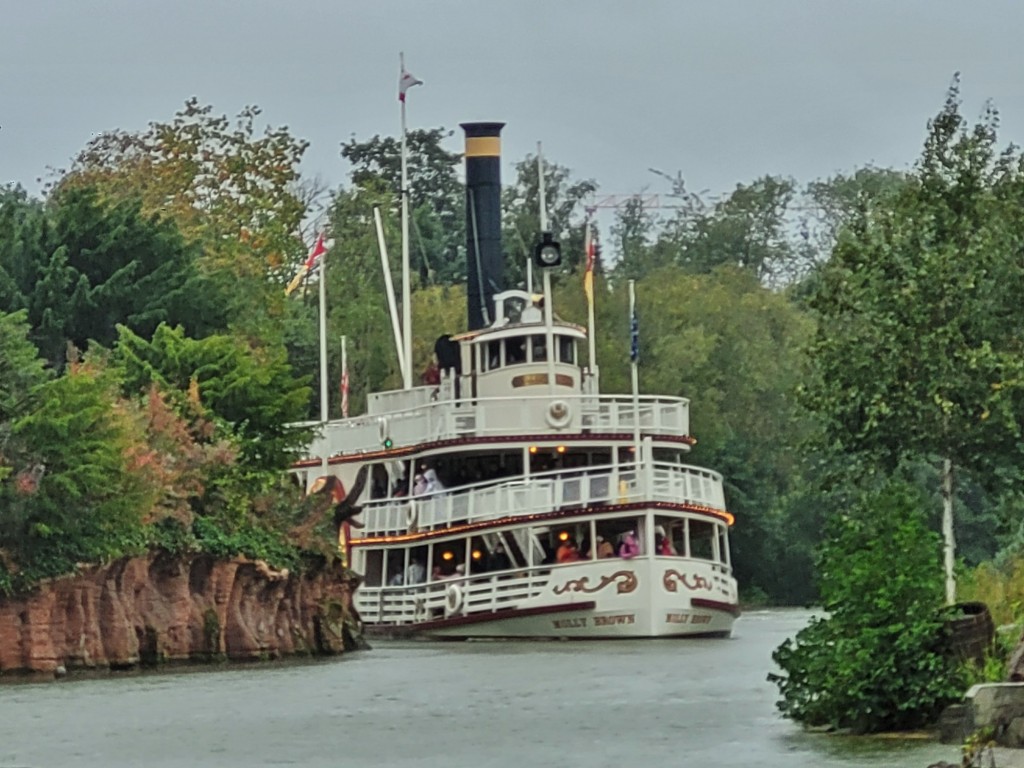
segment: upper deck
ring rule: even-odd
[[[551,435],[553,439],[568,433],[600,435],[631,433],[637,428],[644,434],[656,437],[684,438],[689,436],[689,402],[682,397],[640,396],[635,404],[631,396],[571,394],[465,398],[455,398],[452,387],[443,381],[441,387],[420,387],[377,394],[371,398],[368,415],[330,421],[321,427],[321,433],[309,446],[309,456],[352,457],[380,451],[388,439],[395,449],[454,439]]]

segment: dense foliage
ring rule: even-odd
[[[933,720],[945,705],[961,698],[963,690],[955,659],[943,652],[942,586],[939,538],[928,529],[919,492],[900,481],[891,481],[877,489],[853,496],[845,513],[831,520],[818,567],[823,615],[813,618],[809,625],[779,647],[772,656],[782,673],[769,676],[778,684],[782,697],[777,706],[788,717],[811,726],[829,726],[865,732],[916,728]]]

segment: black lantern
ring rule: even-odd
[[[561,264],[561,259],[560,244],[554,240],[551,232],[543,232],[541,242],[536,245],[534,253],[534,264],[539,268],[546,269],[556,267]]]

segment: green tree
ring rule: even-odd
[[[147,392],[155,383],[163,392],[178,393],[179,398],[190,396],[226,425],[239,441],[240,461],[256,469],[285,469],[310,436],[309,430],[296,424],[305,416],[310,393],[306,378],[294,377],[282,347],[256,346],[234,336],[220,334],[197,340],[187,337],[182,328],[160,325],[149,342],[122,325],[113,356],[126,393],[132,396]]]
[[[818,334],[810,347],[814,370],[804,391],[804,400],[822,421],[827,442],[836,452],[878,463],[890,472],[906,459],[926,458],[940,466],[946,540],[947,599],[954,600],[952,514],[954,466],[973,470],[977,478],[991,484],[1019,475],[1004,468],[1022,462],[1021,417],[1023,412],[1024,354],[1019,333],[1024,275],[1018,255],[1021,234],[1018,212],[1024,186],[1020,158],[1012,153],[996,155],[995,110],[969,131],[959,113],[959,93],[954,85],[943,109],[932,122],[922,157],[912,175],[893,195],[864,203],[841,237],[810,301],[819,318]]]
[[[420,275],[421,283],[436,282],[451,284],[464,279],[465,211],[465,193],[457,174],[461,163],[461,153],[447,151],[442,143],[452,137],[453,132],[442,128],[410,130],[407,134],[407,163],[410,192],[410,269]],[[353,188],[341,194],[355,195],[362,190],[372,190],[380,197],[376,202],[397,221],[400,215],[401,191],[401,138],[378,136],[361,143],[354,138],[342,144],[341,156],[352,164],[351,177]],[[393,253],[400,254],[400,241],[394,239]]]
[[[146,130],[134,133],[116,130],[99,133],[75,159],[70,169],[56,180],[50,195],[58,200],[70,190],[83,187],[98,189],[101,201],[138,200],[144,217],[156,215],[173,220],[187,242],[200,244],[203,273],[227,290],[223,297],[234,325],[269,339],[279,335],[284,298],[281,290],[306,255],[301,230],[307,211],[306,187],[301,186],[298,166],[308,144],[292,136],[287,127],[256,128],[261,111],[256,106],[245,107],[233,121],[192,97],[169,122],[152,122]]]
[[[26,310],[33,330],[31,336],[52,366],[63,365],[68,343],[84,350],[92,340],[109,347],[116,337],[116,324],[123,323],[146,337],[163,321],[184,324],[192,334],[202,335],[225,326],[224,296],[212,282],[202,279],[196,265],[197,251],[186,244],[172,222],[141,215],[138,201],[102,203],[95,189],[83,187],[70,189],[45,209],[15,193],[0,200],[0,265],[0,311]]]
[[[0,509],[4,512],[0,531],[0,590],[10,592],[28,587],[40,579],[74,571],[77,563],[101,561],[139,550],[143,543],[142,516],[148,492],[140,477],[131,471],[126,459],[130,429],[123,410],[116,407],[115,383],[109,373],[95,366],[76,364],[62,377],[35,386],[30,405],[12,424],[11,443],[16,447],[11,458],[25,468],[20,482],[0,483]]]
[[[792,639],[786,640],[772,655],[782,673],[768,675],[779,687],[782,698],[777,704],[785,716],[811,726],[830,726],[864,732],[913,729],[933,721],[943,707],[963,696],[955,659],[943,651],[942,582],[939,564],[940,544],[937,536],[927,529],[921,496],[901,481],[892,481],[873,491],[853,494],[848,512],[832,519],[819,567],[823,616],[816,617]]]

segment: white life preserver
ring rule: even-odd
[[[389,421],[386,415],[378,418],[378,429],[380,442],[383,444],[389,437],[390,430],[389,429]]]
[[[457,615],[461,613],[464,603],[464,594],[462,588],[456,584],[448,585],[445,595],[445,618]]]
[[[565,400],[554,400],[549,406],[546,415],[546,419],[549,425],[554,428],[559,429],[563,428],[568,425],[571,419],[571,413],[569,405]]]
[[[406,527],[408,531],[413,532],[418,526],[418,510],[416,504],[411,502],[407,505],[406,512]]]

